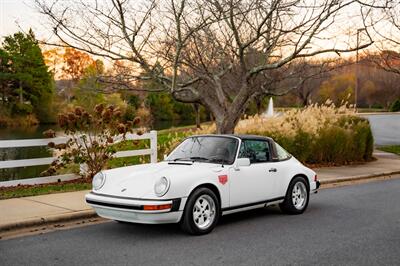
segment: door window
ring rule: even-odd
[[[251,163],[255,163],[266,162],[270,161],[270,152],[269,145],[267,141],[259,140],[243,140],[240,149],[238,158],[249,158]]]

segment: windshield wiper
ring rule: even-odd
[[[211,159],[208,161],[216,163],[229,164],[230,162],[229,160],[222,158],[215,158]]]
[[[209,159],[204,157],[194,156],[195,157],[191,157],[188,159],[195,160],[199,160],[208,161]]]
[[[182,158],[176,158],[171,161],[177,162],[175,161],[190,161],[190,159],[186,157]]]
[[[190,157],[176,158],[171,161],[193,161],[197,160],[208,161],[209,159],[204,157],[194,156],[192,157]]]

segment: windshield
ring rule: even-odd
[[[238,144],[238,140],[234,138],[227,137],[209,136],[199,136],[197,137],[192,137],[185,140],[168,156],[167,161],[199,161],[213,163],[231,164],[234,162],[237,148]]]

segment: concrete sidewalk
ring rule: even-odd
[[[0,200],[0,231],[11,229],[37,225],[54,222],[58,222],[82,218],[93,217],[95,214],[92,208],[85,203],[84,195],[89,191],[79,191],[75,192],[59,193],[44,195],[11,199]]]
[[[355,180],[394,174],[400,174],[400,157],[394,154],[376,150],[374,152],[374,156],[378,160],[367,163],[345,166],[333,167],[329,167],[315,168],[314,171],[316,171],[319,179],[320,179],[322,184],[335,183],[335,182]]]
[[[84,196],[88,191],[79,191],[77,192],[70,192],[45,195],[4,200],[0,200],[0,232],[11,229],[33,226],[50,223],[62,222],[80,218],[86,218],[95,217],[95,211],[85,203]],[[369,178],[386,175],[400,174],[400,157],[387,153],[377,151],[373,154],[378,159],[372,162],[358,165],[345,166],[339,167],[327,167],[315,169],[322,184],[341,182]]]

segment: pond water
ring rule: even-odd
[[[40,126],[19,128],[15,127],[7,128],[0,128],[0,140],[27,139],[44,138],[43,132],[49,129],[52,129],[60,134],[61,134],[60,129],[55,125],[38,125]],[[42,147],[34,147],[12,148],[0,148],[0,161],[9,160],[29,159],[33,158],[50,157],[52,156],[50,151],[44,146]],[[36,166],[4,169],[0,169],[0,182],[4,181],[28,178],[39,177],[42,172],[46,170],[49,167],[45,165],[43,166]],[[190,125],[194,124],[194,121],[158,121],[153,124],[153,129],[158,130],[174,127]]]
[[[57,130],[56,125],[42,125],[40,126],[18,128],[14,127],[10,128],[0,128],[0,140],[8,139],[6,140],[15,139],[26,139],[43,138],[43,132],[49,129]],[[0,148],[0,160],[12,160],[25,159],[45,157],[51,157],[51,152],[45,147],[24,147],[22,148]],[[0,169],[0,181],[3,181],[19,179],[36,177],[40,176],[41,172],[42,172],[48,168],[48,166],[40,166],[24,167],[14,168]]]

